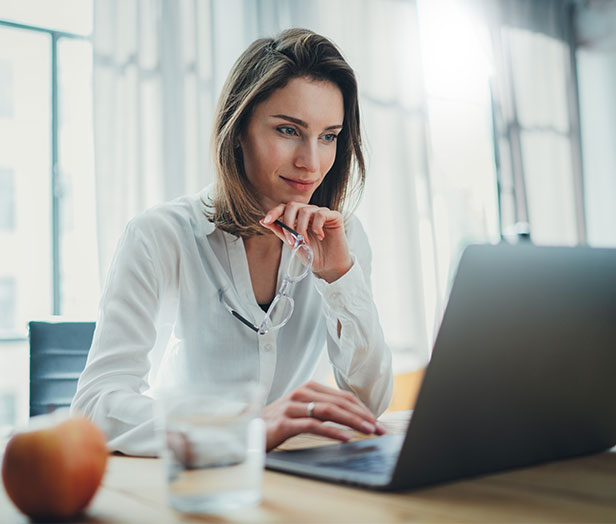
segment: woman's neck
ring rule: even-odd
[[[282,241],[273,234],[269,232],[263,235],[249,237],[244,239],[244,244],[246,252],[250,252],[259,257],[269,257],[267,256],[279,257],[281,251]]]
[[[281,258],[282,248],[282,241],[273,234],[264,234],[266,235],[244,238],[244,244],[253,290],[257,303],[262,304],[269,304],[273,299],[276,292],[277,276]]]

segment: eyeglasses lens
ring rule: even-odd
[[[291,315],[293,309],[291,300],[285,296],[279,296],[278,299],[271,310],[269,316],[272,327],[276,327],[286,323]]]
[[[313,253],[311,248],[305,243],[301,243],[295,247],[289,261],[288,271],[287,269],[289,279],[293,282],[300,280],[306,276],[311,267],[313,259]]]
[[[278,295],[270,307],[262,325],[260,329],[260,333],[263,334],[273,329],[276,329],[286,324],[291,316],[293,311],[293,302],[291,298],[284,295]]]

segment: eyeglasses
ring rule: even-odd
[[[280,288],[270,305],[260,326],[258,327],[230,307],[224,300],[224,291],[219,289],[219,300],[230,313],[248,327],[260,335],[264,335],[271,331],[282,328],[289,320],[294,310],[294,299],[287,294],[291,285],[300,281],[307,276],[312,266],[313,258],[312,248],[307,244],[303,236],[277,219],[275,223],[293,235],[295,240],[291,255]]]

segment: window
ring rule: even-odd
[[[90,35],[92,28],[92,4],[91,0],[46,0],[3,0],[0,9],[0,19],[25,25],[84,36]]]
[[[13,231],[15,227],[15,193],[14,172],[10,169],[0,167],[0,231]]]
[[[2,149],[0,160],[0,243],[3,255],[0,260],[0,338],[24,336],[28,320],[62,314],[77,317],[93,317],[99,292],[95,236],[93,158],[91,112],[91,42],[87,36],[91,31],[91,1],[64,0],[51,3],[37,0],[17,2],[3,2],[0,8],[0,142]]]
[[[15,321],[16,291],[15,279],[11,278],[0,278],[0,330],[12,329]]]
[[[574,138],[571,133],[568,95],[569,53],[567,45],[563,42],[545,35],[517,28],[507,28],[503,32],[511,54],[511,74],[520,138],[520,144],[529,222],[533,241],[539,244],[574,245],[578,240],[574,160],[572,156]]]
[[[0,60],[0,118],[8,118],[12,117],[13,105],[13,94],[12,89],[13,85],[12,76],[12,70],[10,62],[5,60]]]
[[[421,249],[422,253],[434,252],[435,275],[430,291],[426,296],[427,327],[434,333],[440,322],[440,318],[460,254],[467,245],[474,242],[498,242],[500,235],[500,227],[492,131],[492,110],[490,102],[490,79],[493,67],[489,52],[489,35],[487,25],[470,10],[468,4],[453,0],[429,1],[419,0],[418,7],[422,61],[425,78],[425,88],[431,191],[433,222],[433,235],[424,232]]]

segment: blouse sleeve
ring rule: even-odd
[[[329,283],[321,279],[316,281],[317,289],[323,298],[327,329],[327,348],[337,384],[343,389],[354,392],[358,397],[376,416],[380,415],[390,404],[393,388],[393,376],[390,351],[385,342],[376,307],[372,295],[370,282],[371,262],[371,252],[367,237],[358,219],[353,216],[348,227],[347,234],[353,260],[353,265],[349,271],[336,281]],[[342,328],[338,336],[338,322]]]
[[[150,367],[148,355],[154,346],[157,334],[156,321],[159,312],[162,278],[151,252],[151,244],[146,239],[143,232],[133,221],[128,226],[118,246],[108,274],[105,290],[101,299],[96,327],[86,366],[79,380],[76,394],[70,410],[84,414],[97,424],[106,435],[109,449],[132,455],[152,456],[158,454],[159,448],[154,426],[153,400],[144,394],[148,387],[147,377]]]

